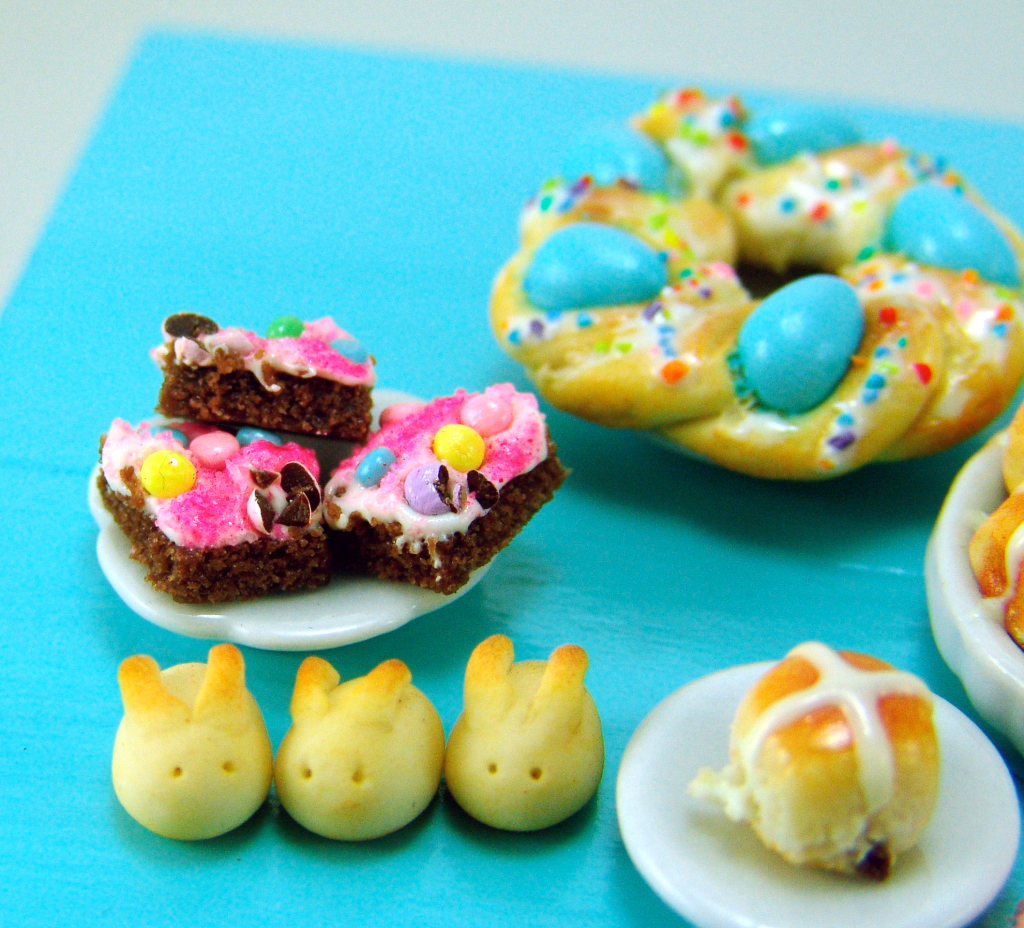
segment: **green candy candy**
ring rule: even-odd
[[[267,332],[267,338],[297,337],[301,336],[305,329],[305,325],[303,321],[294,316],[288,315],[284,315],[273,320],[268,327]]]

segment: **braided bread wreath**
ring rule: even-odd
[[[611,127],[586,135],[565,158],[561,179],[549,181],[527,205],[521,220],[521,246],[494,281],[491,322],[503,349],[523,364],[541,393],[559,409],[608,426],[648,429],[681,449],[757,477],[809,480],[837,476],[873,460],[896,460],[942,451],[984,427],[1008,405],[1024,373],[1023,292],[1024,241],[1008,221],[994,212],[944,164],[887,141],[868,143],[838,115],[788,106],[748,116],[737,97],[716,101],[693,89],[668,92],[627,126]],[[786,284],[760,302],[752,298],[735,272],[736,260],[777,273],[812,268],[819,272]]]

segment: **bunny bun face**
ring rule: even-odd
[[[426,696],[412,684],[410,671],[400,660],[385,661],[366,676],[339,684],[339,675],[328,662],[314,656],[306,659],[299,669],[291,704],[293,723],[279,749],[275,765],[276,790],[283,806],[296,821],[317,834],[340,840],[364,840],[382,836],[405,826],[426,808],[439,786],[444,754],[444,733],[440,717]]]
[[[126,710],[115,739],[112,766],[113,787],[123,808],[143,826],[163,836],[183,840],[205,839],[225,833],[246,821],[267,798],[272,774],[272,749],[260,710],[244,684],[244,666],[240,652],[230,644],[212,648],[209,663],[178,664],[161,672],[153,659],[139,655],[124,661],[118,675]]]
[[[512,643],[503,636],[494,636],[476,648],[467,668],[464,711],[451,732],[445,762],[445,776],[448,789],[467,814],[492,827],[516,831],[538,830],[556,824],[580,809],[596,791],[603,772],[604,750],[601,723],[593,700],[582,684],[588,661],[585,652],[572,645],[557,649],[548,661],[531,660],[513,664]]]

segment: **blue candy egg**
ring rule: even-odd
[[[784,162],[804,152],[814,153],[859,142],[863,139],[858,129],[839,114],[800,104],[779,104],[761,109],[748,120],[744,128],[757,159],[762,164],[774,164]]]
[[[648,301],[657,296],[668,281],[666,255],[655,250],[638,237],[614,227],[593,223],[577,223],[559,229],[546,240],[535,253],[523,281],[524,290],[534,305],[549,312]]]
[[[920,184],[905,192],[896,203],[887,225],[886,246],[920,263],[956,270],[974,269],[982,277],[999,284],[1015,287],[1020,285],[1021,277],[1017,259],[1006,237],[993,220],[969,199],[951,188],[930,184]]]
[[[667,192],[668,160],[658,144],[642,133],[626,125],[612,125],[593,130],[580,138],[564,157],[562,164],[562,175],[571,182],[586,174],[591,176],[595,184],[603,186],[611,185],[622,178],[648,192]]]
[[[364,346],[355,338],[350,337],[331,340],[330,345],[333,349],[346,358],[356,364],[363,364],[367,360],[368,352]]]
[[[270,431],[252,427],[244,426],[238,430],[235,436],[240,446],[246,446],[258,440],[263,440],[279,446],[283,443],[281,438],[276,434]]]
[[[841,381],[860,342],[864,326],[863,310],[854,288],[838,277],[823,274],[804,278],[782,287],[762,302],[746,320],[739,333],[738,350],[746,384],[764,406],[788,414],[804,412],[816,407],[827,398]]]
[[[369,452],[357,466],[355,472],[355,479],[364,486],[368,487],[377,486],[396,461],[396,455],[391,449],[384,447],[378,447]]]
[[[170,433],[173,438],[186,447],[188,446],[188,440],[184,433],[177,429],[173,428],[166,428],[161,430],[161,431]]]

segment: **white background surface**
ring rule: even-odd
[[[385,0],[360,4],[328,0],[206,0],[0,0],[0,306],[5,302],[139,35],[160,28],[232,32],[468,58],[505,60],[787,91],[1024,122],[1024,0],[982,0],[976,3],[933,0],[611,0]]]

